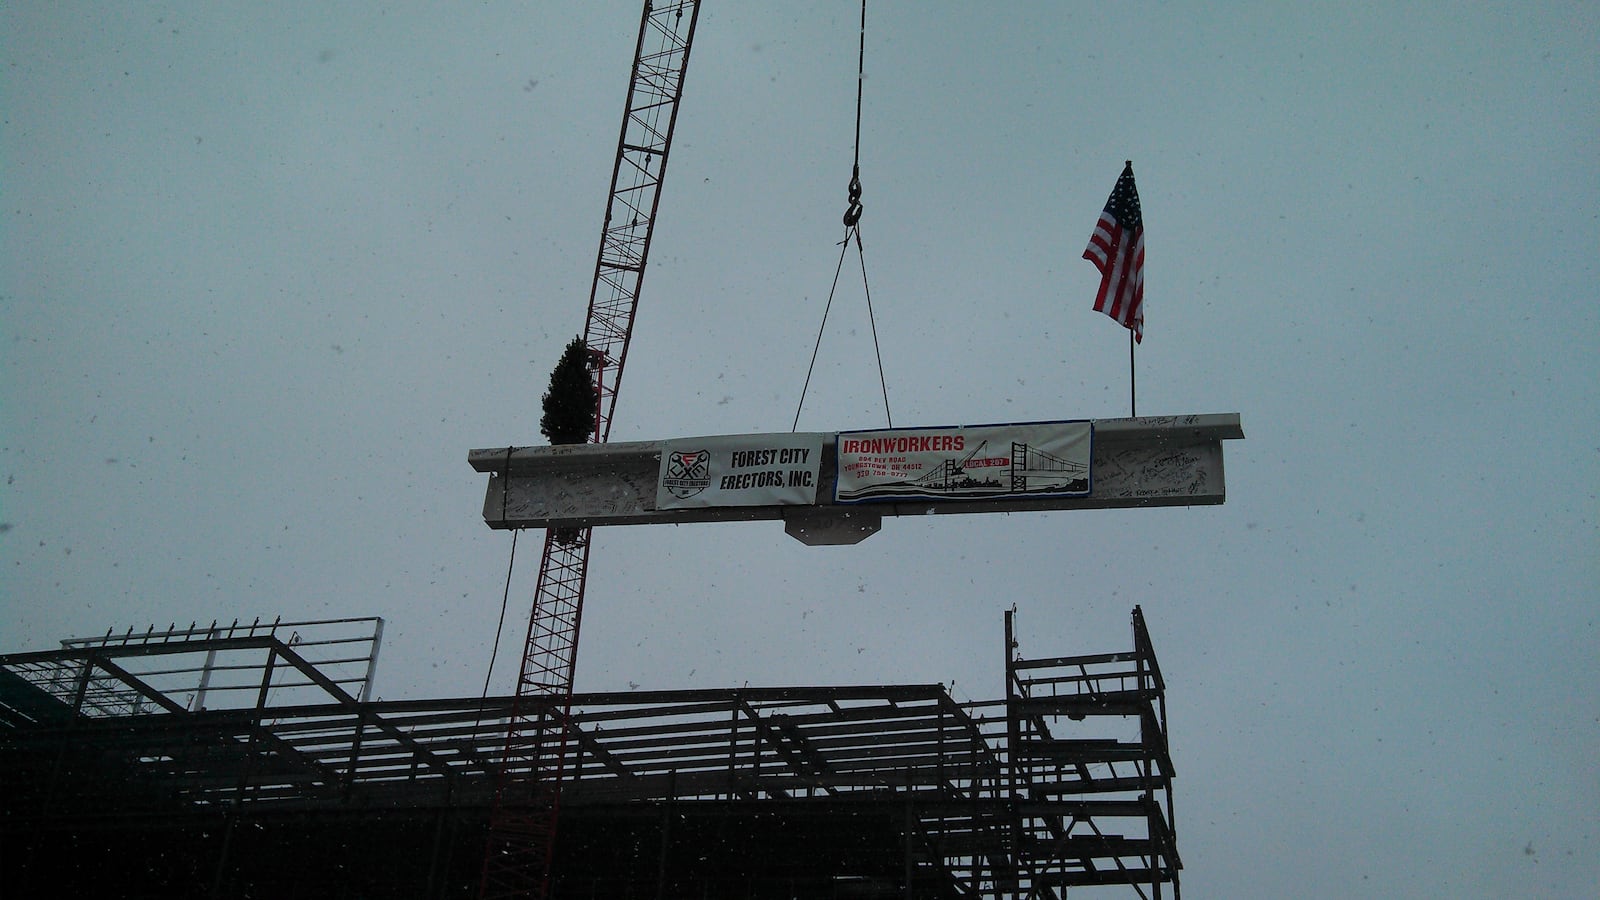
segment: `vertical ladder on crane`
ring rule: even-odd
[[[549,896],[564,763],[570,734],[568,727],[578,637],[591,543],[591,528],[574,531],[547,530],[526,643],[509,720],[478,895],[483,898]],[[647,0],[644,7],[584,331],[599,395],[592,440],[607,441],[626,358],[699,8],[699,0]]]

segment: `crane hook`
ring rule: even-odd
[[[860,201],[862,194],[862,187],[859,177],[859,165],[853,167],[853,175],[848,188],[848,195],[849,205],[843,217],[843,223],[847,228],[856,226],[863,214],[863,207]]]

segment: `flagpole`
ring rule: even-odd
[[[1134,364],[1134,349],[1135,345],[1134,330],[1128,328],[1130,372],[1130,396],[1131,416],[1137,418],[1136,393],[1136,378]]]

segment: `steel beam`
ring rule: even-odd
[[[1205,505],[1223,504],[1225,495],[1222,441],[1244,438],[1237,413],[1093,420],[1092,491],[1085,496],[916,501],[846,504],[835,503],[837,438],[826,437],[816,504],[794,505],[657,509],[656,500],[663,441],[477,449],[469,452],[469,465],[489,477],[483,514],[488,526],[498,529],[771,520],[783,520],[790,535],[810,544],[856,543],[878,530],[883,516]]]

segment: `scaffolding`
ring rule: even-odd
[[[1163,686],[1140,611],[1134,610],[1134,652],[1032,660],[1018,657],[1008,613],[1005,699],[958,704],[941,685],[797,687],[575,694],[567,728],[563,818],[551,892],[558,897],[782,897],[1057,898],[1101,885],[1155,897],[1178,878]],[[8,883],[25,894],[87,891],[113,873],[121,896],[464,897],[474,893],[496,782],[527,756],[504,746],[513,697],[378,702],[365,697],[382,623],[365,619],[246,626],[177,628],[63,642],[61,650],[0,655],[0,836],[7,848]],[[195,702],[196,697],[244,697],[239,703]]]

